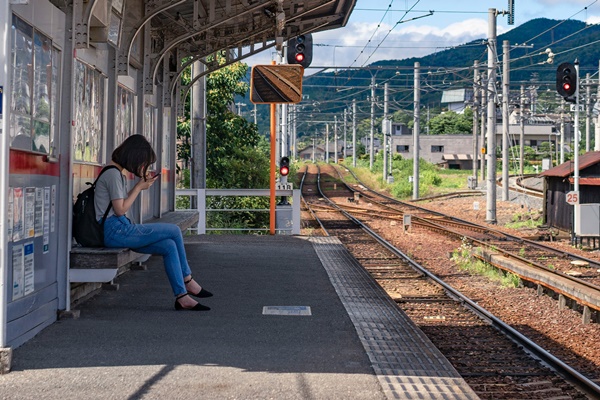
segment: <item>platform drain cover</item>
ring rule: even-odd
[[[310,306],[264,306],[262,314],[265,315],[278,315],[301,316],[311,316],[311,310]]]

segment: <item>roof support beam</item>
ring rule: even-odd
[[[148,22],[157,15],[162,13],[174,7],[186,2],[188,0],[180,0],[173,2],[166,0],[164,2],[148,3],[144,19],[134,21],[125,18],[121,41],[121,45],[117,52],[117,75],[128,75],[128,70],[132,49],[137,36]],[[152,6],[154,3],[154,9]]]
[[[98,0],[90,0],[87,4],[82,0],[73,0],[73,31],[74,49],[83,49],[89,47],[89,30],[92,11]]]
[[[150,74],[145,78],[150,80],[152,84],[155,80],[156,75],[159,66],[166,53],[181,43],[200,34],[211,30],[226,23],[247,15],[263,8],[271,2],[269,1],[264,1],[257,5],[239,12],[240,13],[233,13],[233,16],[224,16],[221,20],[210,22],[211,19],[214,14],[214,0],[211,0],[209,12],[209,22],[202,27],[201,29],[190,33],[186,33],[177,37],[165,45],[163,49],[157,54],[151,55],[152,61],[152,66]]]

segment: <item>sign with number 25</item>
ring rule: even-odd
[[[579,191],[571,191],[566,194],[566,202],[569,204],[574,205],[579,204]]]

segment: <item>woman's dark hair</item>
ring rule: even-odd
[[[139,134],[130,136],[119,146],[112,152],[112,161],[124,168],[138,177],[145,177],[148,169],[150,165],[156,162],[156,155],[150,144],[144,136]]]

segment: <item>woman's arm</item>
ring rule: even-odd
[[[130,208],[141,191],[147,189],[152,186],[155,181],[157,180],[158,176],[155,176],[146,180],[140,179],[136,184],[129,192],[127,198],[123,199],[116,199],[112,200],[114,212],[117,216],[121,216],[125,215]]]

